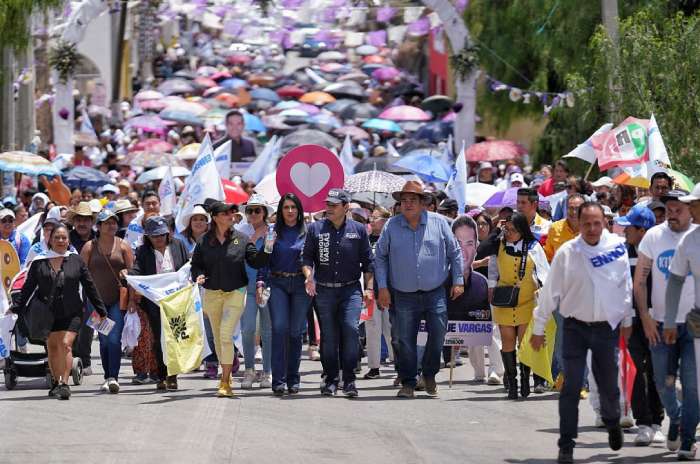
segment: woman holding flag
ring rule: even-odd
[[[217,393],[221,397],[233,397],[230,381],[234,353],[233,346],[233,334],[244,310],[248,280],[245,264],[257,269],[266,265],[269,260],[270,253],[275,238],[266,239],[265,252],[259,251],[247,236],[233,228],[233,213],[237,206],[219,201],[211,205],[212,227],[197,244],[193,253],[191,275],[196,282],[204,287],[203,304],[204,313],[209,319],[213,331],[216,352],[222,367],[222,375]]]

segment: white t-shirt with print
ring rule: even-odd
[[[693,278],[695,292],[694,299],[694,306],[700,309],[700,228],[695,228],[694,232],[685,234],[679,245],[678,249],[671,263],[671,272],[679,276],[692,274],[692,278],[686,278],[686,282]],[[687,284],[684,284],[684,291]]]
[[[671,262],[680,241],[688,233],[698,227],[692,224],[687,231],[678,233],[672,231],[666,221],[648,230],[639,245],[638,252],[651,259],[652,263],[652,281],[651,298],[652,306],[650,312],[654,320],[663,322],[665,311],[665,295],[670,272]],[[682,290],[678,313],[676,323],[684,323],[688,312],[692,309],[694,300],[694,283],[692,277],[686,279]]]

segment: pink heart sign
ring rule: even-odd
[[[344,171],[337,155],[326,148],[318,145],[303,145],[290,150],[282,159],[278,166],[276,177],[276,184],[280,195],[292,192],[299,197],[305,212],[315,212],[324,209],[326,196],[331,188],[342,188],[344,184]]]

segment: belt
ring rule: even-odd
[[[576,323],[592,327],[597,327],[606,326],[610,327],[609,323],[606,321],[587,322],[571,317],[567,318],[566,318]]]
[[[303,275],[303,273],[301,272],[271,272],[271,276],[276,277],[295,277]]]
[[[320,282],[316,282],[316,284],[323,287],[332,288],[340,288],[348,286],[354,284],[355,284],[359,281],[348,281],[350,282],[332,283]]]

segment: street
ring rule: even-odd
[[[98,393],[102,378],[98,343],[93,344],[93,376],[86,377],[82,386],[72,387],[73,395],[68,402],[48,398],[42,379],[20,379],[17,389],[9,392],[0,386],[1,443],[0,460],[1,464],[62,463],[250,463],[321,463],[332,462],[355,463],[554,463],[558,433],[557,393],[533,395],[525,401],[506,401],[503,388],[470,382],[473,374],[467,360],[455,370],[455,384],[448,389],[448,369],[439,373],[439,399],[430,399],[420,391],[415,400],[396,400],[392,366],[383,366],[381,379],[358,381],[360,397],[350,400],[340,396],[329,398],[319,396],[320,363],[302,360],[302,388],[299,396],[276,398],[267,390],[240,391],[240,371],[237,375],[234,399],[215,398],[216,381],[202,378],[202,371],[180,376],[178,392],[156,393],[154,385],[130,385],[130,361],[125,359],[122,368],[122,391],[117,395]],[[625,433],[626,446],[619,452],[609,451],[605,430],[593,428],[593,412],[586,402],[581,403],[579,444],[574,452],[578,462],[650,463],[676,461],[663,445],[639,448],[633,447],[634,432]]]

